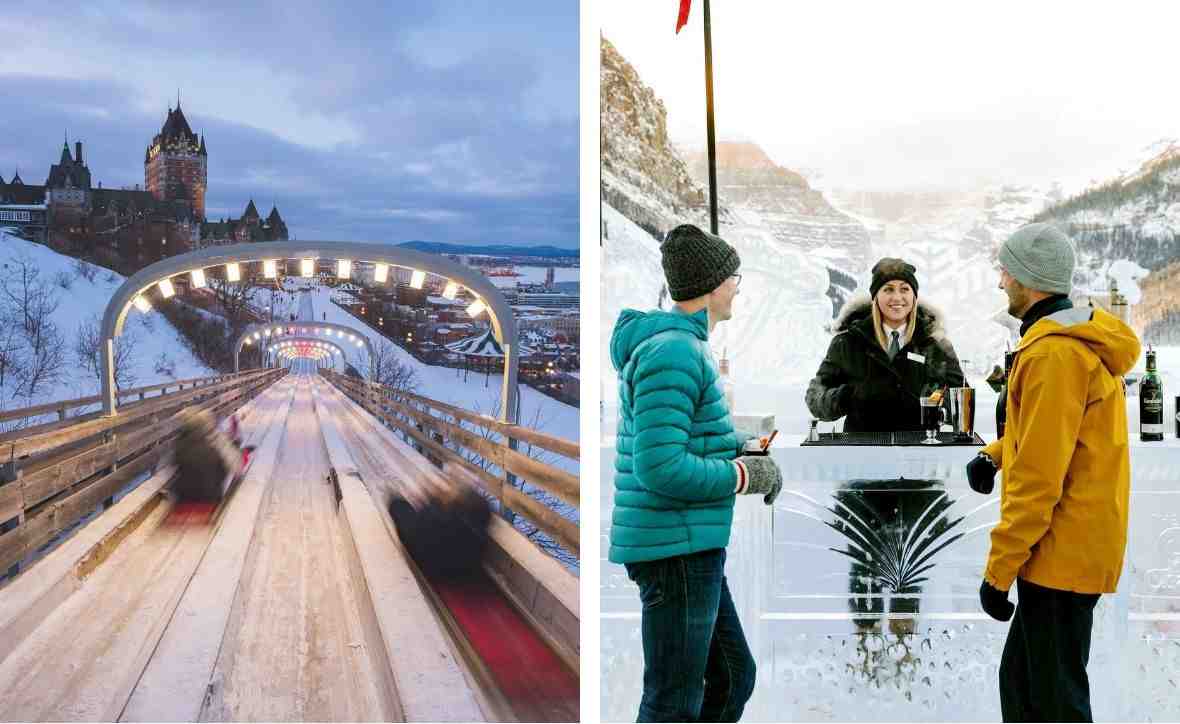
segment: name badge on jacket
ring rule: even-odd
[[[925,364],[926,358],[922,355],[912,352],[907,352],[907,359],[915,361],[919,363]]]

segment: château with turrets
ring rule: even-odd
[[[144,150],[144,185],[120,189],[103,188],[101,181],[95,184],[83,154],[83,142],[75,140],[73,149],[65,138],[57,163],[51,164],[44,185],[26,184],[17,168],[8,181],[0,174],[0,225],[21,235],[72,255],[85,257],[129,273],[160,259],[210,245],[289,239],[288,228],[275,204],[264,218],[250,198],[240,218],[206,219],[206,195],[208,187],[208,149],[204,135],[193,131],[178,101],[174,109],[169,107],[161,129]]]

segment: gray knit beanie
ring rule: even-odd
[[[662,263],[670,295],[674,301],[685,301],[708,294],[716,289],[740,267],[740,260],[736,249],[719,237],[690,224],[683,224],[671,230],[661,245]]]
[[[1072,280],[1075,263],[1075,252],[1073,243],[1067,235],[1054,225],[1046,223],[1032,223],[1017,229],[1004,243],[999,252],[999,262],[1008,273],[1024,286],[1037,291],[1062,294],[1069,294],[1072,289]]]

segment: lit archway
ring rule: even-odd
[[[234,373],[240,372],[240,353],[248,345],[266,346],[274,340],[300,338],[325,340],[337,343],[340,349],[362,347],[368,351],[371,377],[375,369],[375,350],[369,338],[355,329],[346,325],[324,322],[295,321],[291,322],[257,323],[248,326],[238,338],[234,348]]]
[[[279,261],[286,267],[289,260],[295,259],[301,276],[315,277],[319,259],[336,260],[337,278],[350,278],[357,263],[373,265],[373,283],[387,283],[390,267],[412,269],[410,287],[422,288],[427,273],[447,279],[443,296],[453,298],[465,290],[475,298],[468,308],[468,314],[474,318],[487,311],[494,334],[505,350],[500,419],[506,422],[516,422],[518,403],[518,361],[516,323],[503,293],[482,274],[443,257],[396,246],[368,242],[300,241],[276,241],[212,247],[165,259],[145,267],[124,282],[110,299],[103,317],[102,391],[104,414],[110,416],[117,412],[114,378],[114,340],[121,332],[126,315],[133,305],[145,311],[150,310],[153,286],[164,299],[172,295],[171,277],[188,273],[194,286],[204,286],[204,269],[224,265],[227,280],[232,282],[244,277],[242,263],[261,263],[263,278],[277,278]]]
[[[264,365],[269,366],[279,366],[284,362],[296,359],[313,359],[322,366],[334,366],[338,359],[343,365],[347,364],[344,348],[336,343],[318,339],[297,337],[289,337],[284,339],[268,343],[263,349],[264,357]]]

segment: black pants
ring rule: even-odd
[[[1046,588],[1017,578],[1019,599],[1002,655],[999,673],[1001,709],[1004,722],[1053,721],[1092,721],[1089,687],[1086,669],[1089,657],[1094,608],[1099,598],[1099,594],[1083,594]]]

